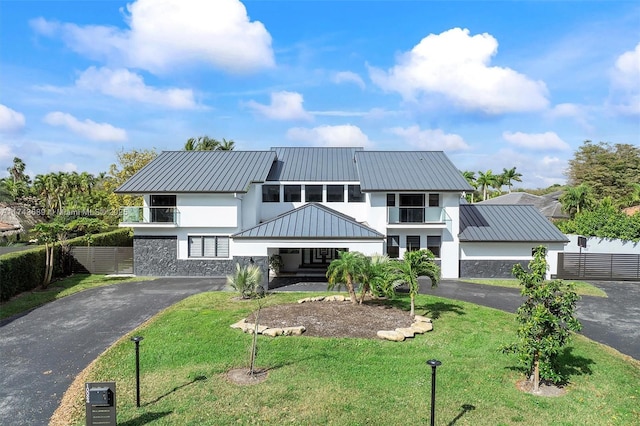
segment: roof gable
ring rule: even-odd
[[[275,159],[275,153],[271,151],[165,151],[147,165],[117,189],[116,193],[183,192],[246,192],[251,182],[264,182]]]
[[[489,241],[498,242],[568,242],[567,237],[561,232],[532,205],[498,205],[460,204],[460,230],[459,237],[461,241],[485,242]]]
[[[359,179],[354,159],[354,153],[363,148],[349,147],[277,147],[272,149],[277,155],[277,161],[272,168],[266,180],[273,181],[298,181],[311,182],[334,181],[358,181]]]
[[[280,215],[275,218],[233,235],[232,238],[307,239],[379,239],[385,238],[382,234],[360,223],[356,222],[354,218],[343,214],[322,205],[314,203],[310,203]]]
[[[362,191],[423,191],[427,190],[438,191],[472,191],[473,189],[460,172],[443,152],[439,151],[357,151],[355,156],[360,178]]]

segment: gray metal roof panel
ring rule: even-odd
[[[460,231],[459,235],[460,241],[487,242],[491,241],[498,242],[514,242],[518,241],[527,242],[568,242],[568,238],[560,231],[532,205],[520,205],[460,204]]]
[[[250,182],[264,182],[275,159],[275,153],[271,151],[165,151],[128,180],[117,189],[116,193],[185,192],[247,192]]]
[[[354,153],[363,148],[351,147],[347,148],[343,147],[276,147],[271,149],[276,152],[278,161],[271,170],[267,180],[272,181],[313,181],[317,182],[328,181],[358,181],[359,179],[354,159]]]
[[[232,235],[233,238],[308,239],[383,239],[383,235],[367,226],[357,222],[351,217],[338,212],[320,204],[308,203],[303,206],[280,215],[266,222]]]
[[[423,191],[427,190],[436,191],[472,191],[473,189],[460,172],[443,152],[439,151],[357,151],[355,155],[362,191]]]

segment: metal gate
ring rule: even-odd
[[[616,281],[640,281],[640,254],[617,254],[595,253],[558,253],[558,265],[557,278],[564,279],[609,280]]]
[[[70,248],[73,259],[73,273],[79,273],[106,274],[133,274],[133,247],[90,247],[74,246]]]

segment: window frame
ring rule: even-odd
[[[440,194],[438,193],[430,193],[428,196],[428,207],[440,207]]]
[[[366,201],[366,197],[365,195],[361,190],[361,185],[357,184],[358,185],[348,185],[348,202],[351,203],[362,203]],[[357,189],[357,194],[356,192]]]
[[[389,207],[396,207],[396,194],[394,193],[387,193],[386,196],[386,206]]]
[[[432,252],[436,258],[441,258],[442,236],[438,235],[428,235],[427,238],[427,246],[426,248]],[[434,246],[437,250],[433,251]],[[437,241],[437,244],[435,244],[435,241]]]
[[[313,184],[315,185],[305,185],[305,202],[322,202],[323,200],[323,185],[317,185]],[[320,199],[311,199],[310,196],[309,189],[312,188],[313,190],[310,194],[317,198],[318,193],[313,191],[317,191],[318,187],[320,189],[319,198]]]
[[[345,198],[344,193],[344,185],[326,185],[326,201],[329,202],[344,202]],[[340,197],[336,197],[338,194],[338,192],[332,193],[332,189],[336,190],[340,187],[339,196]],[[335,197],[336,199],[333,198]]]
[[[274,184],[267,184],[262,186],[262,203],[275,203],[280,202],[280,185]],[[277,193],[273,191],[269,191],[275,189],[273,188],[277,188]],[[272,200],[271,198],[276,198]],[[272,196],[277,195],[276,197]]]
[[[421,239],[420,235],[407,235],[406,238],[406,251],[416,251],[420,250]],[[415,246],[414,241],[410,242],[410,239],[414,240],[417,239],[417,246]]]
[[[387,254],[390,258],[397,259],[399,258],[400,244],[400,235],[388,235],[386,245]]]
[[[230,236],[214,235],[188,235],[187,239],[188,259],[228,259],[230,253],[229,248]],[[206,241],[209,241],[213,239],[213,244],[214,256],[209,256],[205,255]],[[192,242],[195,238],[201,240],[198,247],[200,250],[200,254],[193,254],[194,248]]]
[[[302,185],[283,185],[283,198],[284,202],[301,202],[302,198]],[[292,193],[288,191],[294,190]],[[295,192],[295,189],[297,189],[297,192]]]

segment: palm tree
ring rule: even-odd
[[[476,180],[479,187],[482,188],[483,194],[483,200],[487,200],[487,191],[488,187],[496,185],[497,181],[497,176],[492,173],[492,170],[488,170],[485,174],[481,171],[478,172],[478,177]]]
[[[362,285],[363,283],[361,302],[364,297],[365,291],[370,291],[373,295],[391,297],[394,295],[396,286],[394,285],[391,267],[392,263],[388,255],[380,255],[378,254],[366,259],[365,269],[362,278]]]
[[[469,171],[462,171],[463,176],[467,181],[474,189],[475,190],[471,192],[469,199],[469,200],[472,204],[474,201],[474,193],[478,186],[478,184],[475,177],[475,172]]]
[[[258,289],[262,280],[262,273],[259,267],[255,265],[248,265],[242,266],[236,262],[236,272],[232,275],[227,275],[227,284],[236,291],[238,292],[243,299],[251,298],[258,293]]]
[[[354,281],[361,278],[364,274],[366,263],[365,256],[359,252],[340,251],[338,258],[333,260],[330,264],[327,271],[326,276],[328,280],[328,289],[332,290],[336,284],[339,288],[343,283],[346,285],[350,298],[352,304],[357,304],[357,300],[355,292]]]
[[[13,166],[6,169],[12,177],[15,184],[19,181],[23,181],[28,180],[28,177],[24,175],[24,173],[26,166],[22,159],[18,157],[14,157],[13,162]]]
[[[211,151],[220,149],[221,143],[217,140],[215,138],[211,138],[205,135],[206,136],[200,136],[196,138],[192,138],[188,139],[184,147],[184,150],[191,151]]]
[[[575,187],[567,187],[564,193],[559,200],[563,206],[563,210],[573,217],[582,210],[589,207],[592,203],[591,196],[591,189],[585,184],[583,183]]]
[[[508,186],[508,193],[511,193],[512,181],[521,182],[522,182],[521,178],[523,174],[516,172],[516,167],[514,167],[510,169],[503,168],[503,173],[502,175],[504,183]]]
[[[429,250],[423,249],[421,250],[405,252],[403,260],[394,262],[394,285],[408,284],[411,303],[411,308],[410,313],[411,317],[415,317],[415,297],[419,291],[418,277],[425,276],[431,279],[432,287],[436,287],[440,277],[440,267],[432,260],[436,257]]]
[[[235,142],[232,140],[227,140],[223,138],[218,147],[219,150],[229,151],[234,150],[235,146]]]

